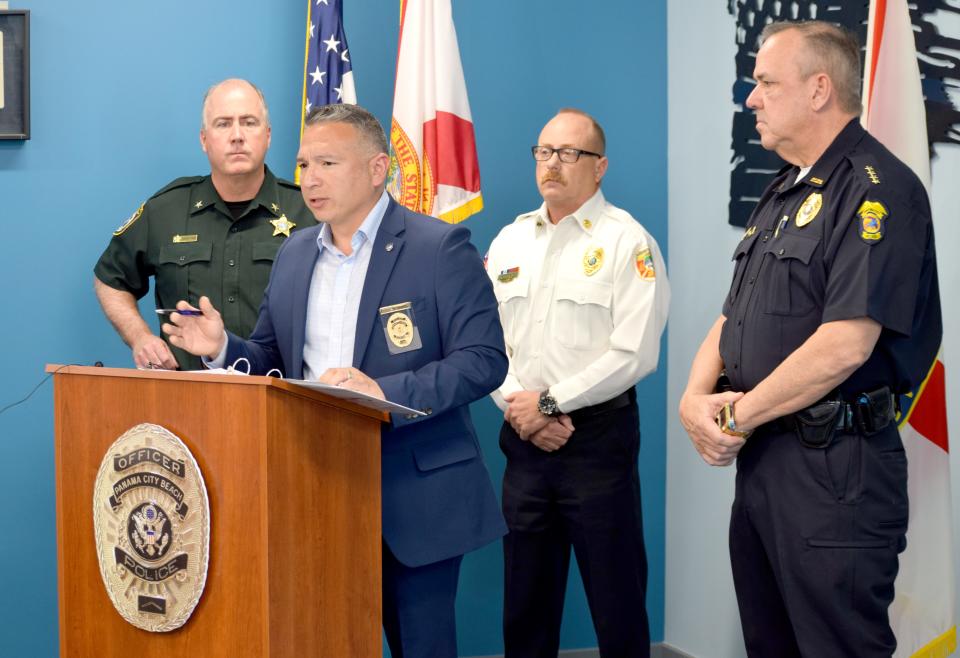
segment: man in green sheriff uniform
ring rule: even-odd
[[[171,346],[154,332],[140,314],[136,300],[148,293],[150,276],[155,276],[155,298],[158,309],[173,308],[178,300],[186,299],[195,304],[205,294],[222,313],[227,329],[246,338],[251,334],[277,249],[292,231],[317,224],[295,184],[275,177],[263,163],[271,135],[267,106],[260,90],[245,80],[231,79],[212,86],[204,98],[200,141],[212,168],[209,176],[180,178],[167,185],[137,209],[116,232],[95,267],[95,290],[104,312],[131,350],[136,367],[201,369],[201,360]]]

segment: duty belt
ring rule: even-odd
[[[773,421],[770,425],[779,430],[797,431],[802,442],[813,447],[825,447],[829,442],[833,432],[857,433],[867,437],[879,432],[885,428],[896,418],[898,402],[896,397],[886,385],[878,389],[856,395],[851,403],[837,394],[830,396],[811,406]],[[815,436],[819,438],[812,441],[804,439]]]

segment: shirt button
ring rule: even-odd
[[[228,260],[228,265],[232,267],[233,266],[235,265],[235,261],[233,259],[229,259],[231,260]]]
[[[738,364],[734,364],[733,368],[736,370],[737,368],[738,370]]]
[[[185,256],[181,255],[180,257],[179,255],[179,262],[184,262],[185,260]]]
[[[764,235],[762,238],[762,242],[766,242],[767,241],[769,237],[768,235]]]
[[[227,301],[231,303],[235,302],[235,297],[233,296],[229,296],[227,300]]]
[[[748,284],[753,284],[755,280],[754,278],[750,278],[748,281]]]
[[[780,255],[784,255],[785,251],[783,248],[781,248],[778,253]]]
[[[230,229],[232,233],[235,233],[239,231],[239,227],[235,226],[234,226]]]

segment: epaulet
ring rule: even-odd
[[[516,223],[537,216],[539,210],[534,210],[529,212],[519,215],[515,218],[514,223]]]
[[[154,194],[151,198],[155,198],[168,192],[175,189],[195,184],[202,181],[205,178],[202,176],[191,176],[187,177],[183,177],[176,179]]]
[[[301,187],[297,184],[289,180],[277,177],[276,180],[277,184],[283,187],[291,189],[299,192]]]
[[[883,181],[882,173],[878,167],[876,159],[872,154],[861,151],[854,151],[847,156],[858,178],[871,187],[881,185]]]

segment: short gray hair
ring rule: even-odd
[[[334,123],[344,123],[353,126],[363,140],[376,152],[385,154],[389,152],[387,139],[382,126],[373,114],[359,105],[342,103],[315,106],[307,115],[304,122],[305,127],[315,125]]]
[[[591,124],[594,132],[599,142],[601,155],[605,153],[606,142],[604,130],[596,119],[591,115],[586,112],[576,108],[569,107],[565,107],[558,110],[557,115],[567,113],[578,115],[587,119]]]
[[[225,84],[231,82],[241,82],[250,86],[256,93],[262,105],[265,124],[269,127],[270,123],[268,107],[263,93],[257,86],[248,80],[237,78],[233,78],[223,80],[209,87],[204,95],[201,110],[201,131],[206,128],[205,118],[206,110],[209,98],[214,91]]]
[[[760,37],[761,45],[770,37],[781,32],[792,30],[798,31],[803,38],[806,52],[804,56],[797,59],[802,77],[806,78],[818,73],[825,73],[830,79],[838,95],[839,105],[843,111],[853,114],[860,114],[862,110],[860,93],[861,79],[860,45],[855,35],[846,28],[823,21],[806,21],[794,22],[785,21],[768,24],[762,31]]]

